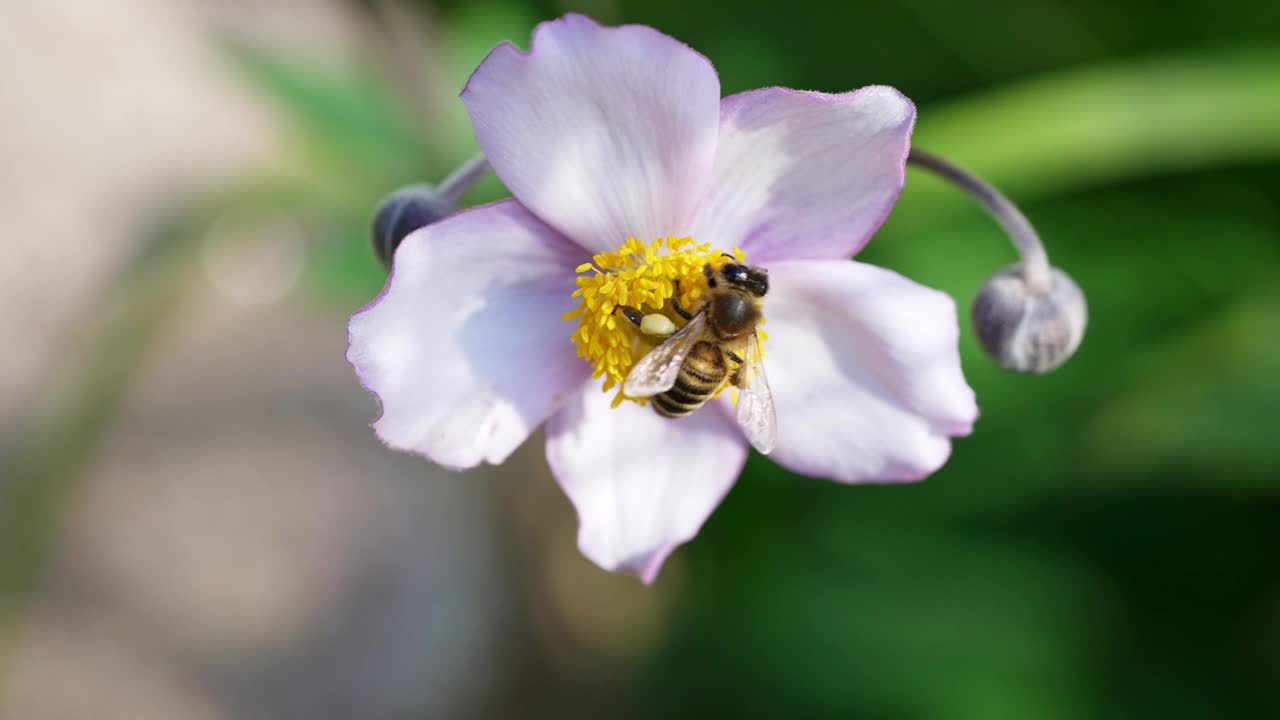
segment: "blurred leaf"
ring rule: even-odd
[[[223,43],[228,57],[243,74],[278,103],[301,132],[308,151],[328,162],[336,180],[373,185],[375,193],[420,179],[431,165],[431,149],[426,139],[373,76],[348,68],[321,68],[238,42],[228,41]]]
[[[1087,185],[1168,170],[1280,157],[1280,52],[1280,48],[1256,48],[1103,65],[1045,76],[941,106],[920,107],[914,142],[966,165],[1018,198],[1041,196]],[[943,199],[941,183],[927,183],[906,192],[898,214],[929,216],[923,209],[934,203],[955,203],[961,198]]]
[[[1275,333],[1280,312],[1280,294],[1273,294],[1245,299],[1175,339],[1146,350],[1133,362],[1117,396],[1102,407],[1083,438],[1087,472],[1094,477],[1169,477],[1159,473],[1175,470],[1185,483],[1204,484],[1217,489],[1242,488],[1280,490],[1280,450],[1276,444],[1280,426],[1280,337]]]

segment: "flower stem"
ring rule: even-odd
[[[928,170],[966,191],[981,203],[1007,232],[1021,258],[1023,277],[1029,292],[1044,293],[1050,289],[1050,267],[1047,253],[1035,229],[1020,210],[1003,194],[980,178],[966,170],[934,154],[912,146],[907,162]]]
[[[482,153],[475,156],[456,169],[437,186],[436,191],[439,196],[451,203],[455,204],[475,183],[481,179],[490,168],[486,158]]]

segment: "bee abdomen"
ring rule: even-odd
[[[659,414],[669,417],[682,417],[691,413],[703,405],[711,396],[715,390],[714,386],[705,392],[689,393],[674,388],[658,395],[653,398],[655,409]]]
[[[674,386],[669,390],[654,397],[654,407],[659,414],[669,417],[683,417],[698,409],[713,395],[723,382],[727,372],[722,352],[711,343],[703,341],[693,347],[680,370]]]

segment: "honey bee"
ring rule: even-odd
[[[651,397],[656,411],[663,416],[677,418],[692,414],[728,383],[738,388],[736,418],[748,440],[760,453],[769,454],[776,442],[776,417],[771,392],[763,369],[756,329],[762,315],[763,298],[768,290],[767,270],[731,261],[716,269],[709,263],[703,267],[709,290],[703,303],[692,313],[674,302],[674,310],[687,321],[679,330],[662,315],[646,316],[634,308],[619,306],[626,317],[648,334],[666,335],[666,339],[640,359],[629,372],[623,387],[625,395],[636,398]]]

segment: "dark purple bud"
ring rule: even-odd
[[[414,231],[448,217],[457,211],[456,206],[450,201],[441,197],[429,184],[419,184],[400,189],[383,199],[375,212],[372,227],[372,241],[374,252],[384,267],[390,270],[396,249],[406,236]]]
[[[1082,340],[1087,322],[1087,308],[1083,293],[1071,278],[1056,268],[1050,269],[1046,288],[1035,289],[1028,286],[1022,266],[1018,264],[1007,267],[993,274],[981,289],[972,306],[973,326],[982,346],[997,363],[1006,369],[1024,373],[1046,373],[1060,366],[1074,353]]]

